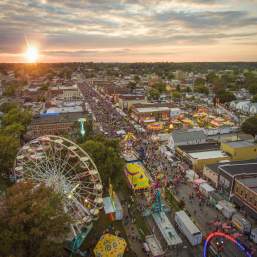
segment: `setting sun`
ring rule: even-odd
[[[37,48],[33,46],[29,46],[27,49],[26,54],[25,52],[25,56],[28,61],[29,62],[33,63],[37,61],[38,59],[38,50]]]

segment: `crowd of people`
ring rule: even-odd
[[[108,136],[113,137],[118,137],[119,135],[117,132],[122,130],[126,132],[135,132],[134,127],[123,117],[121,115],[108,99],[107,99],[92,87],[85,83],[78,85],[81,91],[85,100],[90,107],[94,117],[95,121],[99,124],[99,128],[101,132]]]

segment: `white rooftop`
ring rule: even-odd
[[[152,112],[159,112],[164,111],[168,111],[171,109],[168,107],[144,107],[140,108],[137,108],[137,110],[139,113]]]
[[[159,213],[161,214],[157,213],[152,214],[154,220],[163,236],[168,246],[179,245],[177,244],[182,244],[182,240],[181,239],[172,225],[170,221],[164,212]]]
[[[189,157],[190,156],[195,159],[211,159],[216,158],[227,157],[227,154],[220,150],[213,150],[211,151],[197,152],[189,153]]]
[[[70,107],[64,106],[66,107],[54,107],[48,108],[46,113],[62,113],[77,112],[83,112],[83,108],[80,106],[68,106]]]
[[[145,240],[151,252],[154,257],[160,256],[164,254],[163,250],[162,250],[161,246],[157,240],[154,235],[149,235],[145,237]]]

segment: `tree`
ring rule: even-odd
[[[1,148],[0,155],[0,172],[1,176],[6,177],[10,176],[9,175],[10,170],[13,166],[13,163],[17,152],[20,145],[18,139],[14,137],[6,135],[0,135],[0,150]]]
[[[257,103],[257,94],[253,96],[251,100],[252,103]]]
[[[15,95],[16,87],[15,85],[9,85],[5,88],[4,93],[5,94],[3,95],[8,96],[10,97]]]
[[[151,88],[149,91],[149,99],[154,100],[158,100],[160,96],[160,92],[156,89],[155,88]]]
[[[26,129],[25,128],[22,124],[18,123],[12,123],[12,124],[5,127],[0,131],[2,133],[0,134],[11,136],[15,138],[19,139],[23,133],[24,133]]]
[[[32,113],[29,111],[16,108],[13,108],[7,112],[2,118],[2,122],[3,126],[7,126],[12,124],[15,123],[19,123],[25,127],[25,128],[30,124],[32,117]]]
[[[175,100],[176,98],[176,100],[181,98],[181,93],[177,91],[173,91],[172,96]]]
[[[241,127],[242,131],[247,134],[253,135],[254,139],[257,134],[257,115],[253,117],[251,117],[249,118],[244,121]]]
[[[195,92],[208,95],[209,94],[209,90],[208,87],[207,87],[204,85],[199,85],[195,87],[194,90]]]
[[[194,82],[194,87],[204,86],[205,84],[205,80],[202,78],[197,78]]]
[[[85,143],[81,144],[82,148],[87,151],[94,161],[99,171],[102,180],[105,185],[108,184],[109,179],[111,179],[115,187],[117,187],[121,178],[123,170],[124,164],[123,160],[120,157],[119,141],[115,140],[110,140],[100,136],[101,137],[96,137],[86,141]]]
[[[18,104],[15,102],[7,102],[3,103],[0,107],[0,111],[4,113],[6,113],[10,111],[12,109],[17,108],[15,109],[19,108]]]
[[[129,87],[131,93],[135,90],[136,86],[136,82],[132,81],[129,81],[128,87]]]
[[[29,257],[61,257],[64,253],[63,242],[70,230],[69,226],[71,219],[68,214],[65,213],[62,203],[61,196],[53,191],[51,188],[48,188],[43,185],[36,186],[28,182],[21,182],[14,185],[7,190],[6,195],[1,201],[0,224],[1,233],[0,234],[0,256],[6,256]]]
[[[216,95],[219,100],[220,103],[223,103],[230,102],[236,99],[235,95],[232,93],[228,91],[222,90],[218,92],[217,93]]]

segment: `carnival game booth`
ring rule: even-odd
[[[143,191],[148,190],[150,186],[150,182],[149,179],[145,173],[145,171],[143,167],[139,164],[135,163],[129,163],[126,165],[125,172],[126,176],[128,180],[129,184],[131,188],[134,192],[139,192]]]

